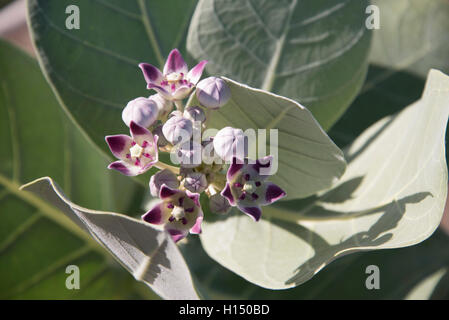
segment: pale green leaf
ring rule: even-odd
[[[166,299],[199,299],[192,284],[189,271],[180,252],[168,233],[157,229],[146,223],[120,214],[89,210],[78,206],[67,199],[60,188],[49,178],[42,178],[21,187],[23,191],[28,191],[54,206],[92,236],[118,260],[138,281],[142,281],[153,289],[157,294]]]
[[[449,111],[449,77],[433,69],[429,75],[425,91],[421,99],[394,117],[388,117],[373,125],[352,144],[347,153],[350,164],[342,179],[336,187],[299,213],[286,202],[277,207],[272,206],[264,208],[264,219],[255,223],[242,214],[236,213],[222,221],[205,223],[201,239],[205,249],[211,257],[249,281],[268,288],[286,288],[298,285],[306,281],[337,257],[356,251],[402,247],[419,243],[431,235],[439,224],[442,216],[447,194],[447,168],[445,158],[444,138]]]
[[[294,99],[308,107],[323,127],[327,129],[338,119],[355,97],[365,78],[368,52],[370,45],[370,32],[365,26],[365,10],[369,1],[339,0],[322,0],[318,1],[296,0],[268,1],[240,0],[200,0],[190,23],[187,41],[188,51],[198,60],[205,59],[209,60],[207,67],[209,73],[232,78],[240,82]]]
[[[261,90],[252,88],[229,79],[223,78],[231,89],[231,98],[227,104],[211,113],[209,127],[219,129],[230,126],[244,130],[273,129],[278,130],[278,144],[274,141],[270,141],[270,133],[267,134],[266,154],[272,154],[278,160],[278,168],[276,174],[270,179],[287,191],[287,199],[305,197],[313,194],[320,190],[330,187],[344,172],[346,165],[342,151],[329,138],[312,115],[310,111],[293,100]],[[196,95],[192,95],[188,105],[199,105]]]

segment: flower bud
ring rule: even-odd
[[[171,161],[175,164],[180,164],[184,168],[193,168],[197,167],[201,164],[201,160],[202,146],[196,142],[192,141],[188,141],[176,146],[172,151],[170,155]]]
[[[164,184],[173,189],[177,189],[179,185],[176,175],[169,170],[165,169],[158,172],[152,176],[149,183],[151,195],[154,197],[158,197],[160,189],[162,186]]]
[[[202,159],[203,163],[210,165],[214,164],[212,163],[220,164],[222,163],[222,159],[216,154],[213,144],[213,137],[210,137],[202,141]]]
[[[208,183],[205,174],[198,172],[192,172],[194,173],[189,173],[186,177],[183,182],[184,187],[188,190],[194,193],[200,193],[206,190]]]
[[[184,112],[184,117],[192,121],[193,122],[204,122],[206,119],[205,113],[204,112],[200,107],[196,106],[189,106]]]
[[[213,144],[216,154],[226,161],[231,161],[233,157],[243,160],[247,154],[247,147],[245,135],[241,129],[237,129],[230,127],[225,127],[219,131],[216,135],[213,140]]]
[[[174,145],[182,141],[188,141],[192,135],[193,129],[192,122],[186,118],[175,115],[168,120],[163,126],[162,131],[165,137],[168,141]]]
[[[225,214],[229,212],[231,208],[231,205],[230,205],[228,200],[219,193],[217,193],[210,197],[209,202],[209,207],[212,213]]]
[[[200,81],[197,85],[196,95],[199,101],[203,106],[211,109],[217,109],[226,104],[231,97],[231,93],[230,89],[224,80],[220,78],[214,77],[210,77]]]
[[[159,111],[157,104],[152,100],[143,97],[139,97],[129,102],[122,112],[122,118],[125,124],[129,127],[131,121],[133,121],[140,126],[146,128],[150,127],[153,123],[157,120]]]
[[[173,102],[165,99],[160,95],[156,94],[151,96],[150,95],[149,99],[155,102],[158,108],[159,112],[159,119],[164,118],[172,111],[173,107]]]

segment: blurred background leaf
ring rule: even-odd
[[[299,102],[310,110],[324,128],[328,129],[343,113],[353,100],[361,87],[365,78],[368,62],[371,33],[365,26],[367,1],[351,0],[321,0],[317,1],[297,0],[268,1],[240,0],[200,0],[192,18],[187,41],[188,50],[197,60],[206,59],[210,61],[206,68],[209,73],[226,76],[237,81],[291,98]]]
[[[14,0],[0,0],[0,8],[1,8],[7,5]]]
[[[380,29],[374,31],[373,44],[370,56],[370,61],[375,64],[397,70],[407,71],[423,77],[427,75],[429,68],[435,68],[447,73],[449,66],[449,38],[448,34],[449,26],[449,2],[445,0],[397,0],[393,1],[373,0],[373,4],[378,6],[381,14]],[[388,77],[388,72],[383,75]]]
[[[393,1],[377,0],[372,0],[371,3],[379,7],[380,15],[380,29],[373,31],[373,41],[370,54],[370,66],[366,82],[356,100],[330,131],[330,135],[340,147],[344,147],[353,141],[364,129],[385,116],[395,114],[420,97],[428,71],[432,68],[438,69],[445,73],[449,74],[449,7],[449,2],[445,0],[397,0]]]
[[[177,47],[185,54],[185,35],[196,0],[167,0],[161,1],[141,0],[133,1],[111,0],[80,0],[76,2],[80,12],[80,29],[66,30],[65,21],[68,16],[65,12],[67,6],[74,3],[70,0],[28,0],[28,11],[33,40],[37,49],[41,66],[47,78],[51,83],[62,105],[69,113],[75,121],[101,149],[110,154],[103,137],[110,134],[128,133],[121,119],[121,113],[127,102],[139,96],[148,96],[153,93],[147,90],[145,81],[138,66],[139,62],[148,62],[161,67],[171,49]]]
[[[107,161],[85,138],[75,126],[67,119],[42,75],[36,62],[30,57],[6,43],[0,41],[0,137],[2,147],[0,151],[0,210],[1,214],[0,237],[0,298],[48,299],[82,299],[139,298],[143,292],[149,297],[155,297],[149,289],[142,290],[135,280],[108,256],[106,252],[95,243],[82,237],[77,227],[61,215],[52,215],[43,202],[32,202],[18,190],[20,185],[42,176],[51,175],[59,182],[67,194],[81,205],[104,210],[113,210],[135,214],[139,212],[140,202],[136,204],[135,197],[142,194],[141,188],[128,179],[106,169]],[[81,290],[67,290],[65,286],[65,267],[71,264],[79,266],[81,273]]]

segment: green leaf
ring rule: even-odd
[[[277,289],[293,287],[306,281],[337,257],[353,252],[367,250],[404,247],[418,243],[429,237],[440,223],[447,194],[447,168],[445,160],[444,137],[449,111],[449,77],[433,69],[429,75],[423,97],[396,116],[383,119],[372,126],[355,141],[348,150],[347,157],[350,161],[347,171],[336,187],[299,212],[284,202],[276,207],[264,207],[264,220],[255,223],[240,213],[233,214],[222,221],[205,223],[201,240],[206,252],[217,261],[249,281],[264,287]]]
[[[140,193],[138,186],[128,179],[106,169],[108,163],[98,152],[66,118],[42,75],[36,62],[28,56],[4,42],[0,42],[0,136],[0,217],[0,296],[4,298],[59,298],[124,298],[135,294],[134,281],[130,276],[104,255],[104,251],[61,214],[57,216],[45,203],[32,201],[18,190],[21,184],[44,175],[51,175],[60,182],[67,194],[80,204],[94,208],[109,210],[135,211],[136,207],[131,203],[132,195]],[[66,276],[65,267],[71,264],[79,265],[81,272],[81,290],[67,290],[64,284]],[[107,283],[112,278],[116,278],[115,282]]]
[[[66,30],[65,21],[68,16],[65,12],[66,7],[74,3],[69,0],[28,0],[28,11],[32,37],[38,51],[38,57],[41,67],[63,106],[94,143],[109,154],[104,138],[108,134],[127,133],[127,129],[121,119],[121,112],[128,101],[140,96],[148,96],[152,93],[146,89],[146,83],[138,66],[139,62],[148,62],[160,67],[171,49],[177,47],[183,52],[185,34],[196,0],[167,0],[161,1],[139,0],[133,1],[111,0],[85,0],[75,1],[80,11],[80,29]]]
[[[441,292],[443,288],[448,288],[442,273],[449,264],[449,252],[446,248],[449,244],[449,236],[441,230],[437,230],[431,237],[418,245],[406,248],[358,253],[343,257],[329,265],[310,280],[298,287],[286,290],[271,290],[262,288],[250,283],[213,261],[204,251],[199,242],[192,238],[188,242],[180,247],[184,254],[194,277],[196,286],[204,297],[208,299],[249,299],[253,300],[308,299],[378,299],[409,299],[413,298],[430,299],[437,298],[437,289]],[[380,290],[367,290],[365,283],[369,275],[365,271],[370,264],[378,267],[380,272]],[[433,280],[425,289],[422,285],[428,281]],[[440,276],[440,281],[436,283],[438,279],[432,276]]]
[[[268,1],[240,0],[200,0],[195,11],[189,30],[187,41],[187,49],[197,59],[208,59],[207,72],[233,78],[240,82],[294,99],[308,107],[323,127],[327,130],[340,117],[353,100],[363,83],[368,65],[367,59],[371,36],[365,24],[367,1],[329,0],[314,1],[296,0]]]
[[[426,300],[432,298],[432,293],[435,289],[435,288],[447,274],[447,268],[443,268],[430,275],[419,283],[416,286],[406,297],[407,300]]]
[[[167,299],[198,299],[190,277],[189,271],[178,248],[167,232],[159,230],[146,223],[120,214],[89,210],[78,206],[68,200],[59,187],[49,178],[41,178],[22,187],[21,189],[33,193],[46,202],[52,204],[100,243],[138,280],[143,282],[149,286],[160,296]]]
[[[346,166],[342,151],[332,142],[311,114],[309,110],[292,100],[262,90],[251,88],[229,79],[223,78],[227,83],[231,91],[231,98],[228,103],[212,113],[208,127],[218,129],[228,126],[244,130],[274,129],[278,130],[278,143],[267,138],[266,153],[271,154],[278,160],[278,169],[276,174],[270,179],[286,190],[288,199],[306,197],[330,186],[342,176]],[[188,104],[190,106],[199,104],[195,94],[193,94]]]
[[[390,76],[398,70],[408,71],[420,76],[425,77],[430,68],[440,69],[444,72],[449,72],[449,46],[447,33],[449,29],[449,2],[445,0],[401,0],[393,1],[373,0],[373,4],[379,6],[380,16],[380,29],[373,31],[373,41],[370,62],[394,69],[379,75],[378,81]]]

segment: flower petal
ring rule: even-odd
[[[126,135],[114,135],[110,136],[106,136],[105,139],[113,155],[117,158],[121,160],[122,160],[126,159],[126,155],[129,151],[130,148],[132,144],[132,138]]]
[[[177,177],[174,173],[167,169],[164,169],[151,176],[149,184],[151,194],[154,198],[159,196],[160,189],[164,184],[169,187],[175,189],[179,187],[179,180],[178,182]]]
[[[170,215],[170,210],[167,209],[165,203],[161,203],[157,204],[149,211],[143,215],[142,214],[142,219],[147,222],[151,224],[160,225],[166,223],[166,222]]]
[[[170,93],[165,89],[161,86],[150,83],[149,83],[147,87],[147,89],[153,89],[160,95],[165,99],[170,101],[173,99],[171,93]]]
[[[176,89],[174,93],[172,93],[172,98],[175,100],[181,100],[187,97],[191,91],[192,89],[191,87],[183,85]]]
[[[188,67],[181,54],[178,50],[179,49],[173,49],[170,53],[167,59],[166,63],[164,67],[163,74],[167,75],[174,72],[187,74],[188,70]]]
[[[239,160],[235,157],[233,157],[232,162],[227,172],[227,180],[231,182],[242,169],[244,166],[244,165],[241,160]]]
[[[179,196],[183,194],[183,192],[177,189],[173,189],[164,184],[163,184],[159,192],[159,198],[165,200],[169,200],[173,199],[177,196]]]
[[[147,84],[153,83],[158,84],[162,81],[163,77],[163,75],[159,69],[154,66],[150,64],[145,63],[141,63],[140,62],[139,67],[142,71]]]
[[[225,188],[221,191],[221,195],[226,198],[231,206],[235,206],[235,201],[231,191],[231,187],[230,186],[227,182]]]
[[[252,218],[257,222],[260,218],[262,214],[261,208],[257,206],[249,207],[240,206],[237,208]]]
[[[269,182],[267,183],[266,184],[265,197],[264,201],[265,199],[264,205],[266,204],[270,204],[286,196],[286,192],[274,183]]]
[[[135,176],[140,174],[141,172],[140,168],[129,163],[124,161],[118,161],[111,163],[108,167],[108,169],[111,169],[116,170],[127,176]]]
[[[193,193],[188,190],[185,191],[187,196],[191,199],[192,199],[196,206],[201,207],[200,202],[200,194],[196,193]]]
[[[188,81],[195,85],[198,82],[202,75],[203,71],[205,67],[208,62],[207,60],[204,60],[200,62],[188,72],[187,77],[186,77]]]
[[[135,121],[131,121],[130,124],[130,132],[132,137],[135,142],[141,146],[143,145],[145,141],[148,143],[153,143],[154,141],[154,137],[153,135],[150,131],[134,122]]]
[[[174,242],[177,242],[181,240],[187,236],[188,232],[188,231],[179,230],[173,229],[167,229],[167,231],[171,236]]]
[[[201,224],[203,220],[203,214],[201,210],[201,215],[198,215],[197,219],[196,220],[195,225],[190,229],[190,233],[193,234],[201,234],[202,230],[201,228]]]
[[[251,164],[247,166],[259,179],[264,180],[270,176],[271,170],[271,166],[273,159],[273,155],[269,155],[264,157],[257,160],[255,164]]]

